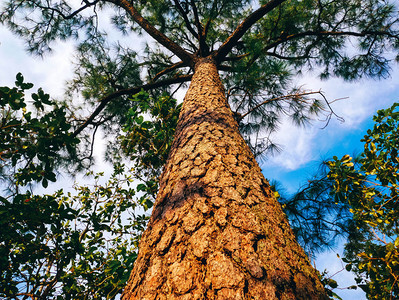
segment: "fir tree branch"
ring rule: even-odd
[[[309,92],[299,93],[294,94],[286,95],[266,100],[262,102],[255,106],[245,113],[243,114],[239,117],[239,121],[241,121],[243,119],[248,115],[262,106],[266,104],[271,102],[276,101],[283,99],[288,99],[290,98],[299,99],[302,97],[307,95],[318,94],[322,95],[322,92],[320,91],[313,91]]]
[[[199,48],[199,53],[201,57],[203,57],[207,56],[209,52],[209,48],[206,43],[205,41],[204,32],[203,26],[201,24],[199,19],[198,12],[195,2],[195,1],[192,0],[190,1],[193,12],[198,34]]]
[[[80,126],[75,130],[72,136],[75,137],[81,132],[89,125],[93,122],[94,118],[104,109],[109,102],[121,96],[129,95],[133,95],[143,90],[148,90],[156,88],[163,86],[168,85],[184,82],[191,80],[192,75],[183,75],[176,78],[164,79],[166,80],[151,83],[127,89],[120,90],[106,96],[100,100],[100,103],[94,111],[86,121]]]
[[[187,14],[184,10],[182,6],[180,4],[178,0],[174,0],[175,6],[179,12],[180,14],[183,18],[186,25],[186,27],[189,31],[194,37],[198,37],[198,33],[194,30],[187,16]]]
[[[179,68],[186,66],[184,62],[182,61],[180,61],[164,69],[156,74],[151,80],[151,82],[154,82],[162,76]]]
[[[77,15],[84,10],[92,6],[94,6],[101,0],[96,0],[92,2],[86,1],[84,1],[85,5],[79,8],[68,15],[65,15],[61,10],[54,7],[40,5],[39,3],[34,3],[37,7],[43,10],[49,10],[56,13],[60,16],[65,20],[71,19]]]
[[[152,37],[158,42],[177,56],[184,62],[188,65],[193,66],[195,59],[195,57],[189,53],[177,44],[170,39],[164,34],[158,30],[147,20],[146,20],[128,0],[105,0],[112,3],[125,9],[135,22]]]
[[[247,32],[250,27],[272,10],[282,3],[287,0],[272,0],[267,3],[263,5],[252,13],[240,23],[234,31],[219,48],[214,55],[217,62],[219,62],[223,60],[243,35]]]

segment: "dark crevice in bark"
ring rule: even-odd
[[[255,240],[253,244],[253,248],[256,253],[258,249],[258,241],[262,240],[266,238],[266,235],[260,234],[261,235],[257,235]]]
[[[245,280],[244,289],[244,294],[247,294],[249,290],[249,285],[248,280]]]

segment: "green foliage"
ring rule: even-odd
[[[0,145],[1,171],[2,179],[9,184],[9,191],[0,194],[0,298],[15,299],[30,297],[44,299],[112,299],[121,292],[127,281],[137,254],[138,241],[147,221],[147,217],[143,210],[149,208],[149,204],[142,204],[142,198],[135,195],[143,192],[143,185],[132,184],[136,178],[134,170],[127,170],[122,164],[115,164],[111,178],[104,184],[100,184],[101,174],[87,174],[93,177],[94,182],[93,186],[75,186],[75,192],[66,194],[61,190],[52,195],[36,195],[23,186],[40,180],[45,188],[49,181],[56,181],[55,172],[65,152],[74,152],[79,140],[73,137],[66,119],[65,108],[57,106],[53,100],[40,89],[37,93],[33,93],[31,101],[25,99],[25,92],[34,85],[24,82],[22,75],[18,74],[15,88],[0,87],[1,118]]]
[[[71,126],[66,118],[66,110],[64,106],[59,106],[40,88],[37,93],[32,93],[31,100],[25,100],[25,92],[34,86],[30,83],[25,83],[23,76],[19,73],[16,78],[15,88],[4,87],[0,87],[0,157],[3,163],[0,166],[0,173],[3,175],[12,169],[16,169],[13,180],[19,185],[25,185],[33,181],[41,182],[44,187],[47,187],[49,181],[55,182],[56,176],[53,170],[62,157],[59,153],[62,150],[72,156],[77,152],[75,148],[79,141],[78,139],[73,137],[70,131]],[[29,107],[30,102],[35,109],[35,112],[31,111]]]
[[[234,77],[227,73],[224,79],[229,103],[239,122],[240,131],[256,157],[261,157],[281,150],[272,140],[270,136],[279,129],[279,125],[288,117],[295,126],[304,126],[309,124],[316,117],[323,115],[327,118],[329,113],[324,104],[320,99],[321,93],[306,91],[300,88],[292,88],[292,82],[293,73],[289,65],[285,62],[272,57],[265,57],[259,58],[256,64],[251,63],[251,58],[247,57],[237,62],[233,63],[233,67],[236,73]]]
[[[68,82],[68,97],[73,98],[80,93],[85,101],[85,105],[89,104],[95,108],[99,99],[119,90],[142,84],[140,77],[140,70],[137,61],[137,54],[133,51],[126,50],[120,45],[109,46],[105,38],[99,35],[95,37],[95,41],[92,40],[81,43],[78,48],[76,55],[77,59],[74,70],[75,75],[74,79]],[[103,116],[104,119],[110,116],[116,116],[116,120],[124,122],[124,118],[129,107],[129,103],[126,96],[120,96],[108,105]]]
[[[206,1],[155,1],[113,2],[98,0],[79,4],[69,0],[9,0],[4,3],[0,21],[27,41],[29,50],[40,55],[51,49],[52,43],[58,39],[76,38],[77,43],[76,78],[71,83],[71,90],[80,93],[87,100],[85,104],[96,105],[106,97],[113,97],[90,122],[86,123],[76,111],[77,126],[93,125],[94,131],[101,125],[108,135],[117,135],[130,104],[124,91],[143,85],[146,80],[148,84],[166,80],[155,94],[159,96],[164,91],[171,92],[172,86],[169,80],[177,80],[194,71],[187,61],[180,63],[182,51],[194,58],[215,55],[223,44],[237,33],[237,25],[248,18],[258,18],[254,9],[276,1],[240,1],[236,0]],[[327,122],[331,116],[330,107],[322,105],[323,97],[304,97],[305,90],[292,86],[292,76],[312,70],[319,72],[321,77],[338,76],[348,80],[353,80],[363,77],[383,78],[389,75],[391,59],[388,53],[396,53],[399,47],[399,30],[395,2],[375,0],[361,1],[357,0],[343,1],[285,0],[245,29],[245,33],[232,41],[231,49],[218,62],[232,109],[239,115],[246,115],[240,121],[240,129],[256,155],[278,148],[270,138],[272,132],[278,129],[279,121],[287,115],[298,125],[306,124],[320,113],[326,113]],[[130,41],[112,46],[112,39],[120,37],[106,21],[111,17],[112,24]],[[148,33],[156,43],[145,38],[142,50],[136,51],[139,35]],[[143,23],[142,15],[148,22]]]
[[[153,25],[170,38],[181,46],[193,52],[199,49],[196,41],[197,35],[192,34],[196,29],[196,23],[195,16],[192,5],[187,1],[143,1],[135,4],[137,9]],[[250,1],[234,0],[222,1],[197,1],[195,4],[197,14],[201,19],[202,26],[208,23],[208,33],[206,37],[208,48],[212,50],[212,45],[222,42],[232,32],[244,15],[248,12]],[[113,18],[114,23],[126,34],[132,31],[142,33],[145,31],[136,23],[131,21],[124,11],[120,10]],[[185,14],[188,22],[184,20],[182,12]],[[187,27],[187,23],[190,23],[191,31]]]
[[[342,300],[342,298],[337,295],[333,290],[337,288],[338,286],[337,282],[335,280],[328,276],[328,275],[327,271],[325,271],[319,275],[320,280],[323,285],[325,288],[327,296],[329,296],[331,300],[332,299],[337,299]]]
[[[299,243],[304,249],[310,257],[314,257],[318,253],[333,248],[339,238],[346,238],[353,228],[353,224],[352,215],[349,211],[350,205],[345,202],[338,201],[331,196],[334,191],[334,181],[327,177],[325,165],[324,162],[320,167],[316,175],[309,179],[297,192],[292,195],[287,195],[279,188],[277,189],[280,197],[278,199],[289,220],[291,226]]]
[[[138,241],[148,218],[142,214],[136,215],[136,208],[141,205],[135,199],[136,190],[141,190],[133,186],[131,172],[121,165],[115,165],[111,178],[104,184],[100,184],[101,174],[94,175],[95,183],[91,186],[75,186],[75,194],[65,194],[61,190],[52,195],[37,196],[30,193],[19,194],[11,199],[0,197],[0,296],[10,298],[32,295],[39,298],[76,299],[112,299],[121,292],[127,281],[137,254]]]
[[[399,193],[398,179],[399,175],[399,160],[398,156],[399,142],[399,104],[395,103],[392,107],[384,110],[379,110],[373,119],[376,123],[373,129],[368,131],[362,141],[364,145],[364,150],[359,159],[359,167],[355,166],[351,157],[346,155],[340,159],[336,157],[328,163],[330,170],[328,177],[334,180],[335,200],[341,203],[349,203],[355,226],[349,236],[349,241],[345,248],[345,256],[344,260],[347,264],[347,269],[353,271],[360,276],[357,280],[360,287],[366,292],[369,299],[396,299],[399,294],[399,213],[398,209]]]
[[[21,36],[31,36],[32,38],[27,41],[27,47],[30,52],[40,55],[52,51],[50,43],[55,40],[65,40],[69,38],[84,38],[91,39],[96,33],[95,16],[91,15],[86,17],[79,14],[73,14],[74,9],[74,5],[65,1],[53,2],[53,9],[44,9],[46,6],[46,1],[11,1],[4,3],[0,17],[0,22],[5,23],[17,34]],[[41,11],[39,20],[35,13],[38,9]],[[85,32],[80,32],[80,28],[85,28]],[[68,18],[71,13],[73,15]],[[85,6],[90,8],[90,5]]]
[[[148,93],[142,91],[134,96],[131,100],[135,103],[128,113],[128,119],[123,128],[124,135],[120,137],[123,150],[132,160],[140,159],[140,164],[145,168],[159,170],[165,164],[173,138],[179,116],[181,105],[177,105],[177,101],[171,97],[165,94],[156,98],[149,97]]]
[[[299,242],[310,255],[333,246],[337,238],[344,238],[348,240],[345,246],[345,256],[342,260],[346,263],[345,270],[357,273],[357,285],[365,291],[369,299],[396,299],[398,294],[399,258],[398,252],[399,242],[398,236],[399,230],[398,200],[399,196],[398,178],[399,162],[398,156],[399,142],[399,104],[395,103],[391,108],[379,111],[373,119],[376,123],[373,129],[368,131],[362,142],[364,142],[364,152],[355,158],[346,155],[339,159],[335,157],[331,160],[323,163],[316,176],[312,177],[297,193],[291,196],[286,196],[282,190],[277,187],[277,192],[279,199]],[[329,283],[325,273],[322,278],[323,285],[333,287]],[[350,286],[351,290],[357,286]]]
[[[364,1],[317,1],[309,0],[303,1],[291,0],[285,2],[277,9],[272,12],[259,23],[253,43],[273,45],[271,48],[257,47],[263,51],[267,50],[270,55],[286,60],[295,66],[295,69],[301,72],[303,67],[307,67],[311,69],[317,68],[321,70],[320,77],[326,79],[332,75],[341,77],[347,80],[354,80],[363,76],[385,78],[389,72],[389,59],[381,55],[390,48],[398,49],[398,38],[389,39],[397,35],[397,27],[393,26],[397,19],[396,14],[397,9],[394,3],[389,1],[370,0]],[[351,51],[347,44],[350,41],[357,51]]]
[[[181,104],[178,105],[176,100],[165,94],[158,97],[150,97],[148,93],[141,91],[130,99],[134,103],[127,114],[127,121],[123,128],[123,133],[119,136],[116,147],[120,145],[118,151],[114,154],[126,156],[133,162],[135,170],[134,176],[139,183],[136,188],[140,193],[139,201],[143,207],[147,209],[152,207],[158,190],[158,181],[162,168],[166,162],[173,139],[180,111]]]

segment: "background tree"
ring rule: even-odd
[[[358,276],[357,283],[366,293],[369,299],[396,299],[399,292],[399,240],[398,235],[399,231],[398,214],[397,208],[399,196],[398,176],[399,164],[398,154],[399,144],[399,104],[395,103],[392,107],[378,111],[373,119],[375,123],[373,130],[368,130],[362,141],[364,145],[364,150],[360,157],[358,167],[353,163],[353,159],[348,154],[340,159],[336,157],[328,163],[330,169],[328,177],[334,180],[335,202],[340,203],[346,203],[350,205],[350,209],[355,225],[349,235],[349,240],[345,247],[345,256],[346,268],[355,272]]]
[[[22,75],[18,73],[15,88],[0,87],[0,141],[2,187],[6,187],[0,195],[0,297],[10,299],[34,299],[57,298],[63,299],[112,298],[119,294],[126,283],[137,253],[138,240],[145,226],[147,218],[140,203],[151,206],[143,200],[147,193],[136,198],[136,191],[143,191],[139,184],[130,185],[136,180],[135,172],[128,170],[122,165],[116,164],[110,179],[104,184],[100,184],[101,174],[92,176],[94,183],[90,186],[75,186],[74,194],[60,190],[52,195],[35,195],[31,189],[40,181],[45,188],[49,181],[56,181],[56,171],[65,158],[71,159],[76,154],[75,147],[79,141],[74,137],[70,126],[66,121],[66,108],[57,106],[40,88],[30,99],[25,96],[27,92],[34,85],[24,82]],[[139,214],[136,208],[141,208]]]
[[[346,270],[354,272],[357,276],[356,281],[358,287],[365,291],[368,299],[392,299],[396,298],[398,286],[398,235],[397,209],[398,187],[397,183],[398,169],[398,156],[397,158],[399,121],[398,103],[394,103],[391,108],[379,110],[373,118],[375,124],[373,130],[368,130],[362,141],[364,145],[364,151],[359,155],[353,158],[349,155],[325,161],[315,176],[309,179],[307,184],[302,187],[299,192],[289,197],[283,194],[281,187],[276,188],[279,194],[279,200],[290,221],[292,227],[299,241],[310,254],[322,250],[326,247],[333,247],[338,237],[345,241],[345,251],[343,260],[346,264]]]
[[[317,254],[324,251],[333,249],[340,238],[346,238],[351,231],[353,226],[352,217],[349,204],[344,202],[337,202],[332,196],[334,193],[334,183],[331,179],[327,177],[328,170],[324,161],[318,170],[316,175],[308,179],[306,183],[295,193],[291,195],[287,195],[284,191],[284,187],[275,182],[275,188],[278,194],[278,200],[287,216],[298,241],[310,257],[315,258]]]
[[[25,100],[25,92],[34,86],[30,83],[25,83],[23,76],[19,73],[16,78],[15,88],[0,87],[1,130],[2,138],[0,146],[0,157],[2,161],[0,168],[0,174],[5,183],[9,185],[11,193],[18,191],[18,186],[33,182],[41,182],[44,187],[48,187],[48,181],[56,181],[56,175],[53,171],[57,165],[62,163],[63,159],[76,157],[76,146],[79,140],[70,133],[71,126],[66,118],[66,107],[59,105],[40,89],[37,93],[33,93],[30,100]],[[15,168],[14,177],[6,176]],[[60,155],[60,150],[64,150],[64,155]],[[26,106],[30,102],[31,107]]]
[[[89,125],[100,126],[112,121],[120,125],[124,118],[113,118],[117,107],[124,112],[125,97],[144,89],[149,90],[158,87],[168,88],[171,84],[184,82],[190,79],[193,72],[198,75],[196,83],[191,85],[194,93],[181,114],[177,143],[165,170],[178,163],[177,154],[180,150],[188,154],[189,148],[184,151],[179,141],[185,142],[189,137],[184,130],[194,130],[188,119],[202,115],[197,113],[183,115],[190,110],[189,105],[196,109],[205,109],[193,99],[207,101],[205,96],[207,87],[218,95],[215,100],[222,110],[224,124],[232,130],[226,138],[224,146],[216,145],[218,149],[229,149],[230,142],[236,147],[241,147],[240,137],[236,134],[229,110],[224,108],[223,91],[220,87],[218,76],[214,77],[216,68],[224,71],[222,77],[229,92],[241,91],[242,101],[231,98],[231,106],[237,119],[249,125],[257,133],[275,127],[280,113],[289,113],[299,123],[306,121],[309,114],[320,111],[320,102],[297,96],[305,93],[286,93],[290,88],[285,80],[290,72],[316,65],[322,69],[321,76],[325,78],[332,74],[342,76],[347,79],[355,79],[364,75],[382,77],[387,76],[389,59],[383,55],[386,50],[398,48],[395,7],[384,1],[272,1],[262,3],[253,11],[249,1],[204,1],[200,3],[179,1],[172,1],[131,3],[124,1],[102,1],[84,2],[81,7],[74,7],[66,2],[9,1],[0,19],[22,36],[29,36],[29,46],[32,51],[41,54],[50,49],[48,44],[56,38],[81,37],[88,46],[85,53],[93,58],[87,68],[82,68],[82,72],[89,70],[87,74],[82,73],[87,80],[82,84],[88,86],[86,100],[93,98],[93,83],[100,87],[95,96],[100,98],[100,103],[89,118],[80,123],[77,115],[76,136]],[[231,262],[238,248],[232,248],[225,253],[214,252],[214,257],[205,256],[206,265],[212,269],[213,261],[223,261],[222,268],[232,265],[241,270],[245,279],[233,285],[222,279],[208,296],[213,297],[219,294],[261,292],[262,288],[247,288],[259,282],[269,285],[265,294],[285,295],[306,293],[322,295],[320,288],[310,290],[310,283],[316,277],[309,275],[308,288],[292,283],[300,277],[277,274],[276,268],[263,262],[266,273],[259,271],[257,263],[253,270],[246,263],[254,263],[256,255],[263,257],[265,250],[258,247],[272,230],[261,225],[262,229],[249,242],[258,253],[253,256],[240,258],[241,262]],[[126,82],[121,69],[102,64],[106,59],[95,59],[99,54],[108,52],[99,46],[105,35],[95,26],[99,17],[97,10],[112,7],[115,14],[112,20],[124,32],[137,31],[146,32],[168,51],[164,53],[156,46],[148,47],[145,57],[136,65],[148,72],[147,83],[131,86],[132,81]],[[270,197],[270,190],[262,178],[257,186],[242,187],[247,191],[262,190],[264,196],[258,196],[263,205],[272,207],[277,221],[269,224],[275,229],[287,228],[281,236],[277,236],[275,241],[268,240],[273,245],[289,244],[286,248],[303,257],[292,241],[281,212]],[[144,257],[138,266],[151,266],[134,274],[151,279],[150,273],[158,270],[157,259],[179,243],[175,237],[165,241],[167,246],[159,253],[152,252],[151,257]],[[139,292],[133,289],[132,293],[170,293],[151,285],[141,285]],[[351,37],[360,49],[353,55],[346,54],[345,42]],[[173,187],[172,183],[165,179],[165,195],[161,189],[157,202],[162,203],[163,199],[171,199],[168,189]],[[239,163],[247,162],[256,173],[261,174],[250,154]],[[161,231],[149,233],[144,245],[151,239],[156,240],[165,227],[160,225]],[[256,209],[246,200],[244,206],[250,215]],[[255,148],[270,148],[256,139]],[[154,208],[153,221],[163,210],[158,205],[158,210]],[[234,208],[228,215],[232,219],[239,216]],[[292,284],[282,284],[277,278],[286,278]],[[131,286],[136,286],[143,279],[132,279]],[[134,52],[127,50],[125,57],[134,58]],[[205,107],[209,118],[214,121],[215,116]],[[261,178],[250,172],[244,172],[245,176]],[[210,215],[213,219],[217,208],[212,208]],[[149,229],[156,229],[157,220],[153,222]],[[209,132],[197,133],[203,137],[209,136]],[[118,50],[111,62],[120,57]],[[296,259],[292,257],[285,262],[293,263]],[[243,226],[246,238],[251,236]],[[199,148],[205,144],[197,139]],[[252,219],[245,215],[237,219]],[[173,294],[188,292],[175,290]],[[213,78],[213,84],[204,74]],[[284,97],[284,93],[294,95],[290,97]],[[301,276],[295,268],[294,275]],[[209,217],[202,210],[204,219]],[[262,206],[263,213],[269,209]],[[170,176],[165,172],[164,179]],[[205,176],[200,172],[197,177]]]

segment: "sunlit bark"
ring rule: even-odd
[[[160,189],[148,228],[142,238],[138,257],[122,299],[325,299],[324,289],[318,279],[316,271],[311,267],[307,257],[296,241],[284,214],[281,209],[252,154],[240,134],[235,120],[227,102],[215,63],[212,59],[204,59],[197,63],[195,73],[185,99],[171,152],[160,181]]]

